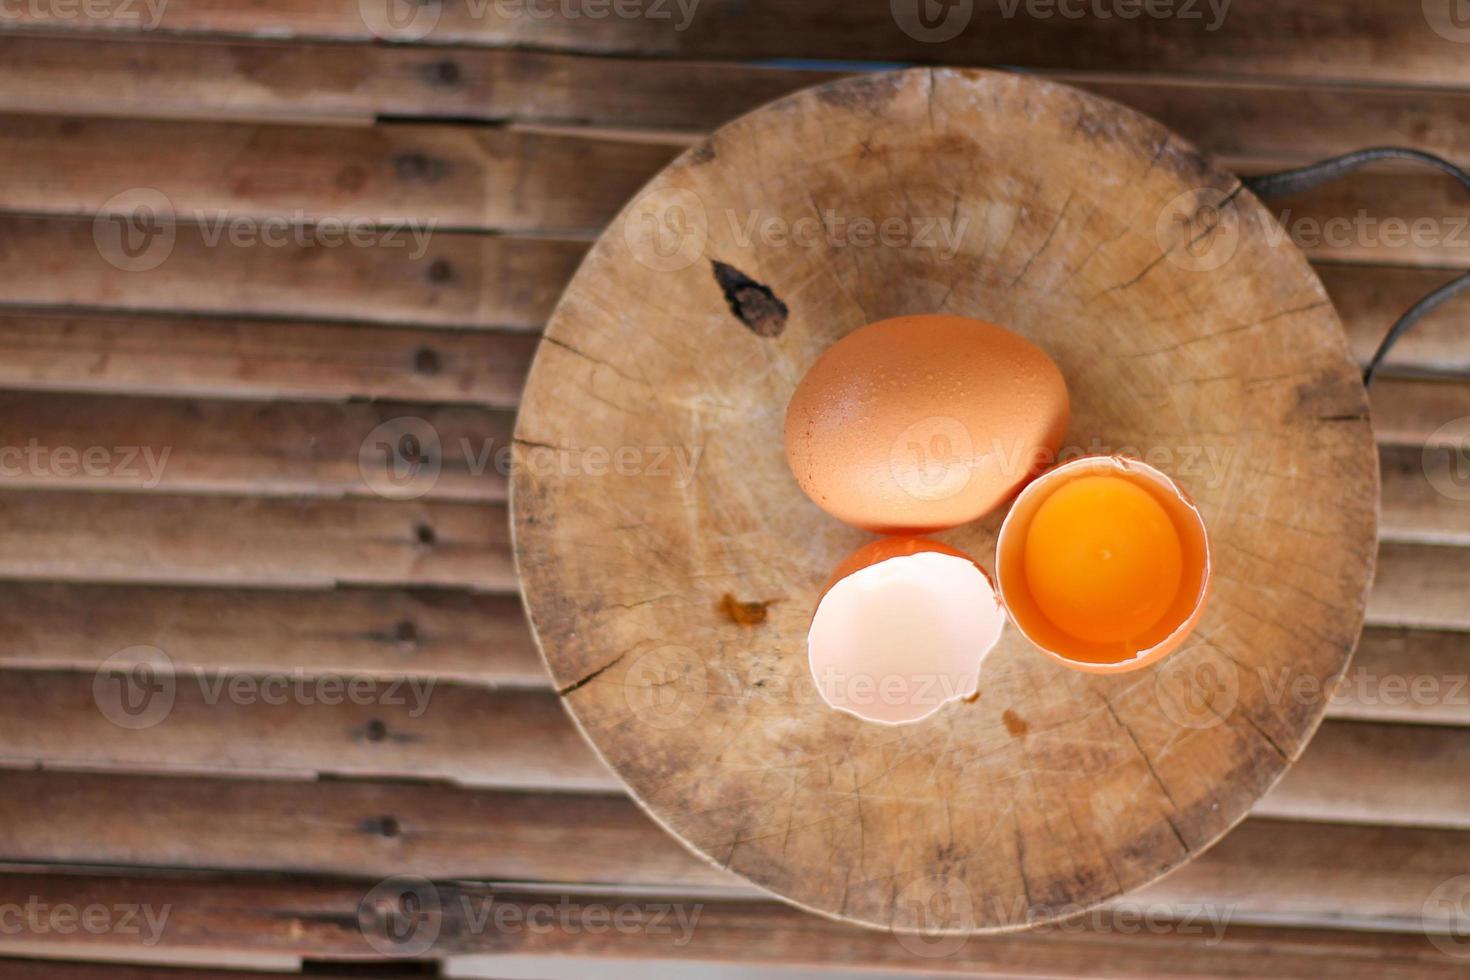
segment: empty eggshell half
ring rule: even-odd
[[[913,723],[927,717],[949,702],[976,694],[982,662],[1001,637],[1006,618],[994,587],[986,573],[968,556],[939,542],[907,537],[883,539],[861,548],[841,564],[820,599],[808,635],[809,660],[816,687],[828,705],[866,720],[889,724]]]

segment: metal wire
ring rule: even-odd
[[[1386,146],[1363,149],[1299,168],[1244,179],[1242,183],[1264,201],[1299,194],[1339,179],[1372,162],[1388,159],[1403,159],[1431,166],[1453,177],[1470,192],[1470,173],[1445,159],[1429,153],[1407,148]],[[1394,345],[1417,323],[1447,301],[1470,289],[1470,273],[1466,273],[1425,296],[1400,318],[1387,333],[1362,373],[1365,386],[1371,384],[1377,370]]]

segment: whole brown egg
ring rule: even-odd
[[[850,333],[822,354],[797,387],[787,409],[784,443],[790,467],[802,489],[819,506],[842,521],[878,533],[920,533],[954,527],[985,515],[1012,497],[1030,478],[1053,461],[1070,420],[1066,381],[1049,355],[1034,343],[994,323],[951,315],[907,315],[875,322]]]

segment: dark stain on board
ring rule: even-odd
[[[763,624],[768,616],[769,607],[779,599],[747,601],[738,600],[732,593],[725,593],[717,605],[719,612],[731,622],[744,626],[753,626]]]
[[[769,338],[777,337],[784,331],[789,314],[788,306],[779,299],[769,287],[754,280],[734,267],[716,260],[712,262],[715,280],[721,289],[731,311],[738,320],[758,336]]]
[[[817,87],[814,91],[815,96],[826,104],[848,109],[875,113],[883,109],[899,93],[904,77],[902,73],[889,73],[885,72],[842,79]]]
[[[1029,730],[1028,724],[1012,710],[1006,709],[1002,715],[1002,721],[1010,734],[1017,738],[1025,736]]]

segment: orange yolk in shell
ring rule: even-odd
[[[1039,507],[1027,532],[1023,568],[1029,589],[1043,614],[1061,631],[1081,640],[1106,643],[1131,640],[1144,634],[1164,617],[1179,592],[1183,571],[1183,551],[1179,532],[1162,505],[1147,490],[1119,476],[1097,475],[1078,478],[1057,489]]]

